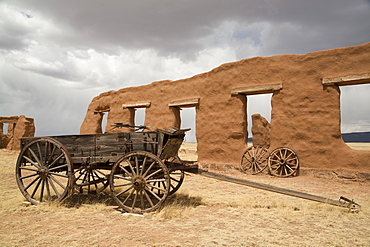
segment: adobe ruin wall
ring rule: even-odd
[[[23,116],[25,115],[20,115],[22,116],[0,117],[0,148],[3,149],[16,150],[20,150],[20,138],[25,137],[33,137],[35,133],[34,119]],[[7,129],[7,133],[4,133],[3,128],[4,130],[4,124],[8,124]]]
[[[146,107],[145,124],[153,129],[162,128],[181,127],[180,109],[186,107],[196,107],[196,133],[199,163],[230,165],[238,166],[242,154],[247,147],[247,95],[267,93],[272,93],[271,103],[272,107],[270,129],[270,150],[283,146],[292,148],[299,155],[301,168],[370,172],[370,152],[354,150],[345,144],[341,137],[340,94],[340,86],[353,84],[370,83],[370,43],[360,45],[310,53],[303,55],[281,55],[269,57],[256,57],[222,65],[210,71],[185,79],[174,81],[162,81],[139,87],[134,87],[102,93],[91,101],[80,129],[80,134],[102,133],[102,114],[109,111],[106,131],[110,130],[110,125],[116,122],[134,123],[135,108]]]

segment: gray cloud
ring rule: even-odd
[[[301,54],[313,51],[360,44],[370,41],[370,2],[359,0],[296,1],[286,0],[179,0],[175,1],[159,0],[128,1],[110,0],[105,1],[91,0],[67,1],[15,0],[2,0],[0,6],[0,115],[18,115],[23,114],[36,118],[38,135],[57,133],[77,133],[90,100],[101,92],[150,83],[154,81],[167,79],[174,80],[187,77],[210,70],[221,64],[250,57],[292,53]],[[342,125],[345,130],[358,129],[366,129],[370,122],[368,103],[369,84],[360,89],[366,94],[349,93],[344,88],[342,95],[350,95],[342,98],[343,112]],[[354,100],[359,103],[357,112],[348,108]]]

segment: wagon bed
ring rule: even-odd
[[[21,152],[18,158],[16,168],[16,177],[18,185],[22,193],[31,203],[36,204],[46,201],[60,201],[75,193],[101,193],[109,184],[113,197],[119,205],[127,211],[140,212],[152,211],[159,207],[169,194],[174,193],[180,186],[184,177],[184,167],[179,161],[177,154],[185,136],[186,130],[171,129],[141,132],[128,132],[81,135],[70,135],[43,137],[21,138]]]

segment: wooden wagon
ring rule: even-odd
[[[153,211],[159,208],[166,198],[177,191],[180,187],[184,179],[184,171],[204,176],[257,188],[343,207],[358,208],[358,204],[343,197],[339,201],[246,180],[200,169],[194,164],[182,162],[177,156],[178,151],[184,139],[186,130],[171,129],[165,130],[79,135],[69,135],[46,137],[21,138],[21,150],[16,165],[16,179],[19,189],[28,201],[34,204],[50,201],[61,201],[75,193],[99,193],[109,186],[111,195],[120,208],[128,212],[141,213]],[[127,127],[139,129],[148,129],[144,126],[134,126],[118,123],[114,127]]]

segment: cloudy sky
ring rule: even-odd
[[[131,86],[138,86],[165,79],[173,80],[190,77],[196,74],[208,71],[222,64],[256,56],[270,56],[280,54],[302,54],[314,51],[350,46],[370,42],[370,0],[187,0],[65,0],[61,1],[51,0],[0,0],[0,116],[26,115],[36,120],[36,136],[78,133],[89,103],[93,97],[103,92]],[[370,131],[370,85],[342,87],[342,132]],[[269,119],[269,100],[257,98],[251,100],[266,106],[260,112]],[[189,116],[187,125],[191,125],[194,113],[188,112]]]

